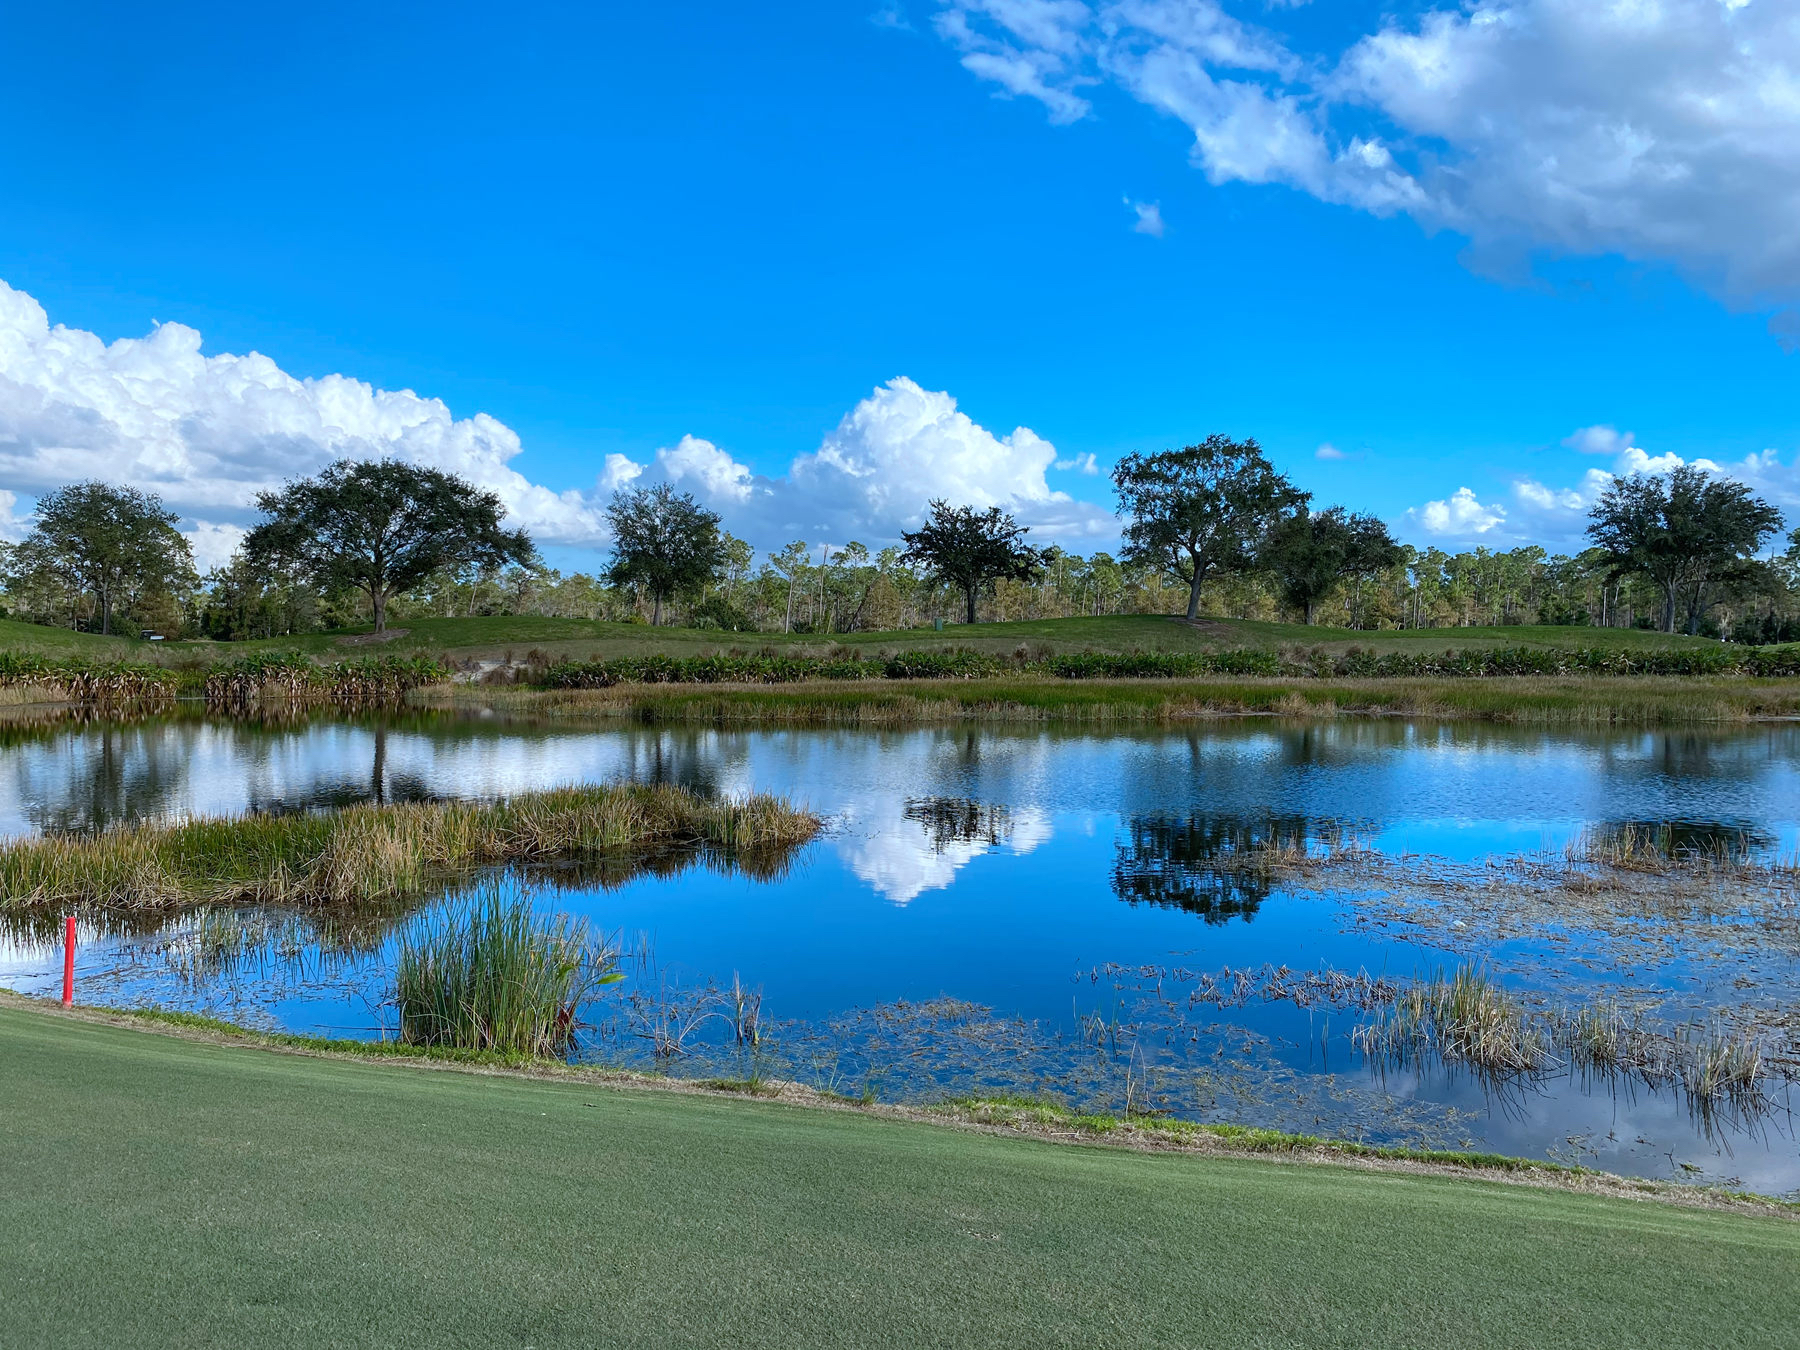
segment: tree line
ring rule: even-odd
[[[538,614],[750,631],[829,633],[899,629],[934,623],[1176,611],[1365,628],[1531,623],[1651,627],[1758,642],[1800,640],[1800,529],[1780,556],[1764,556],[1782,515],[1742,485],[1689,467],[1616,478],[1589,514],[1587,550],[1554,557],[1539,547],[1452,553],[1399,545],[1379,518],[1314,501],[1269,463],[1256,441],[1213,436],[1195,446],[1123,457],[1112,474],[1123,524],[1120,552],[1082,555],[1030,543],[1029,529],[1004,510],[932,500],[922,523],[890,548],[792,543],[761,558],[712,511],[667,484],[619,491],[606,509],[614,541],[603,569],[566,575],[546,566],[526,532],[506,527],[500,499],[446,472],[393,460],[345,461],[257,496],[260,518],[229,563],[201,577],[175,517],[154,494],[96,482],[69,485],[41,498],[31,534],[0,556],[7,611],[15,617],[105,633],[269,637],[408,617]]]

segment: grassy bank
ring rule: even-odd
[[[662,655],[686,658],[739,648],[800,655],[840,648],[862,653],[963,648],[997,656],[1008,656],[1023,644],[1053,654],[1096,652],[1193,653],[1243,648],[1269,650],[1293,647],[1423,653],[1451,650],[1600,648],[1625,652],[1718,647],[1717,642],[1636,630],[1521,625],[1372,632],[1210,617],[1195,624],[1159,615],[1098,616],[947,626],[942,632],[926,629],[827,635],[729,632],[524,615],[402,619],[379,638],[366,628],[228,643],[185,641],[157,643],[102,638],[65,629],[0,620],[0,650],[103,659],[153,660],[164,664],[206,666],[240,657],[297,651],[329,659],[380,652],[458,662],[522,660],[534,649],[557,661]]]
[[[1,1097],[12,1215],[0,1255],[8,1345],[791,1346],[1582,1346],[1786,1345],[1800,1310],[1800,1224],[1458,1179],[1077,1147],[922,1126],[862,1113],[298,1057],[202,1044],[0,1006],[0,1063],[31,1090]]]
[[[379,900],[417,892],[459,870],[502,863],[551,861],[669,845],[695,845],[729,850],[749,860],[779,856],[816,834],[818,819],[771,796],[754,796],[739,802],[704,799],[677,788],[608,786],[561,789],[489,803],[428,803],[358,806],[322,813],[204,819],[113,829],[97,835],[65,835],[23,839],[0,845],[0,905],[16,910],[80,904],[141,911],[214,903],[329,904]]]
[[[1479,679],[1343,680],[1324,679],[1062,680],[1047,677],[799,683],[775,687],[619,686],[607,689],[542,691],[441,686],[418,691],[416,698],[424,708],[485,707],[544,717],[622,718],[645,723],[744,725],[901,726],[968,722],[1055,723],[1100,727],[1165,725],[1217,717],[1271,715],[1314,718],[1364,714],[1474,720],[1529,726],[1663,726],[1739,724],[1758,719],[1800,716],[1800,679],[1758,680],[1730,677],[1527,676]]]

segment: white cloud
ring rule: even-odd
[[[1094,87],[1107,82],[1189,126],[1193,161],[1213,182],[1278,183],[1379,215],[1408,213],[1430,229],[1452,228],[1473,240],[1476,254],[1539,249],[1670,263],[1715,292],[1740,300],[1800,294],[1800,24],[1781,0],[1470,0],[1458,6],[1387,18],[1321,57],[1300,56],[1279,34],[1235,19],[1218,0],[1108,0],[1090,5],[1042,0],[944,0],[936,26],[971,71],[1015,96],[1039,99],[1058,123],[1089,116]]]
[[[1134,232],[1161,239],[1166,234],[1166,225],[1161,214],[1159,203],[1141,203],[1126,196],[1123,203],[1134,212],[1136,218],[1132,228]]]
[[[1323,461],[1342,461],[1348,458],[1345,452],[1331,444],[1323,443],[1314,452],[1315,459]]]
[[[1524,476],[1512,482],[1505,502],[1481,501],[1469,487],[1461,488],[1447,500],[1429,502],[1402,513],[1401,529],[1443,543],[1464,546],[1478,544],[1499,548],[1535,543],[1560,552],[1585,549],[1588,512],[1617,477],[1636,473],[1661,474],[1688,462],[1716,476],[1737,480],[1793,517],[1800,507],[1800,458],[1784,465],[1775,450],[1766,450],[1731,464],[1699,456],[1690,461],[1675,453],[1653,455],[1633,443],[1633,436],[1604,426],[1582,428],[1564,440],[1565,447],[1587,453],[1606,453],[1609,445],[1614,459],[1609,470],[1590,466],[1572,486],[1554,486]]]
[[[1472,489],[1465,486],[1459,488],[1447,499],[1430,501],[1405,513],[1405,520],[1431,536],[1462,538],[1487,534],[1503,524],[1506,518],[1505,507],[1481,503]]]
[[[105,343],[93,333],[49,324],[47,314],[30,296],[0,281],[0,479],[9,491],[34,495],[67,482],[94,477],[153,491],[194,523],[190,533],[202,553],[224,538],[219,529],[251,519],[255,494],[343,457],[393,456],[450,471],[500,495],[514,521],[545,541],[571,543],[594,542],[605,532],[597,501],[577,491],[556,492],[528,480],[509,465],[522,449],[514,431],[485,413],[458,420],[441,401],[405,391],[385,391],[340,375],[297,380],[261,354],[202,356],[200,333],[179,323],[162,324],[145,337]]]
[[[1073,471],[1090,476],[1099,475],[1100,469],[1096,455],[1091,452],[1083,452],[1066,459],[1058,459],[1054,461],[1053,468],[1063,471]]]
[[[30,520],[19,515],[17,494],[8,490],[0,490],[0,541],[15,543],[23,539],[30,529]]]
[[[765,549],[796,539],[842,543],[854,538],[875,545],[896,540],[902,530],[916,526],[934,497],[977,507],[1002,506],[1043,537],[1070,540],[1115,538],[1119,527],[1111,511],[1050,488],[1045,473],[1055,466],[1095,474],[1099,465],[1090,453],[1059,462],[1053,445],[1024,426],[999,436],[971,420],[948,392],[928,391],[908,377],[889,380],[856,405],[812,452],[797,455],[784,476],[759,475],[713,443],[689,435],[641,465],[618,456],[608,462],[607,478],[615,483],[667,481],[722,514],[727,529]]]
[[[196,520],[189,529],[181,531],[192,549],[196,567],[203,573],[228,563],[242,542],[246,532],[243,527],[235,524]]]
[[[263,355],[203,357],[199,332],[178,324],[163,324],[146,337],[106,343],[92,333],[56,326],[30,296],[0,285],[0,539],[24,533],[18,503],[63,483],[94,477],[155,491],[177,513],[203,567],[225,559],[254,515],[254,494],[341,458],[390,455],[452,471],[499,494],[514,519],[543,543],[599,546],[607,539],[604,507],[614,490],[640,482],[670,482],[722,513],[727,528],[761,547],[777,547],[791,539],[890,541],[921,518],[929,500],[941,496],[960,504],[1005,506],[1045,536],[1111,539],[1118,527],[1110,512],[1051,489],[1044,474],[1056,461],[1055,447],[1024,426],[1000,437],[970,420],[948,393],[927,391],[908,378],[893,379],[856,405],[814,451],[797,456],[785,477],[762,477],[712,441],[690,434],[641,463],[621,453],[607,454],[591,492],[546,489],[510,467],[522,447],[514,431],[483,413],[459,421],[441,401],[372,387],[341,375],[296,380]],[[1098,472],[1092,454],[1067,462],[1083,474]]]
[[[1634,434],[1628,431],[1621,432],[1609,425],[1594,425],[1579,429],[1563,440],[1563,445],[1580,453],[1617,456],[1634,444]]]

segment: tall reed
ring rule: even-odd
[[[416,923],[401,935],[394,979],[401,1042],[536,1057],[563,1056],[571,1045],[580,1005],[598,988],[621,980],[615,946],[591,932],[584,921],[563,914],[547,917],[534,912],[528,895],[507,894],[494,885],[459,908]]]

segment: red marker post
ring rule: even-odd
[[[76,940],[76,920],[73,914],[65,917],[65,941],[62,1003],[65,1008],[72,1007],[73,1000]]]

